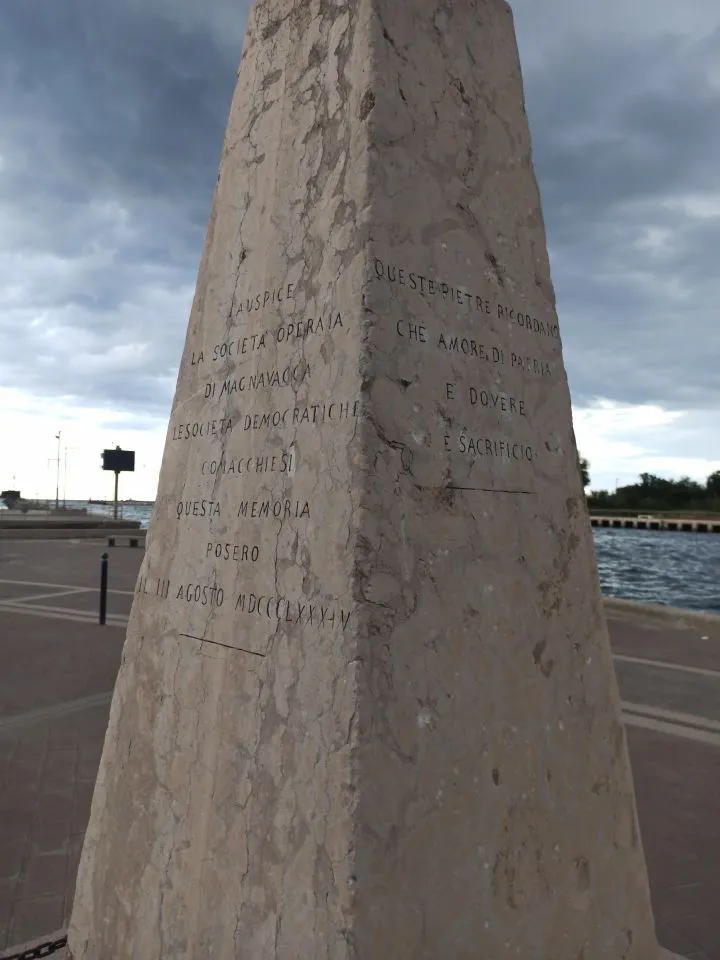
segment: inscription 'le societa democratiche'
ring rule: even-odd
[[[243,431],[254,431],[291,425],[335,423],[358,418],[360,407],[360,400],[349,400],[311,404],[299,407],[288,407],[265,412],[241,416],[238,426]],[[230,417],[211,421],[186,423],[175,426],[172,433],[172,440],[184,440],[219,437],[231,432],[236,426]]]

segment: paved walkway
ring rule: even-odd
[[[125,548],[110,550],[109,626],[97,626],[97,589],[102,544],[81,542],[27,542],[0,542],[0,950],[61,929],[69,917],[80,850],[104,736],[111,693],[119,662],[141,551]],[[609,621],[622,697],[659,938],[665,947],[691,960],[720,960],[720,706],[720,621],[668,616],[610,605]]]

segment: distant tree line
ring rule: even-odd
[[[685,477],[675,480],[662,478],[648,473],[641,474],[637,483],[620,487],[613,493],[605,490],[591,491],[588,495],[588,505],[591,510],[609,510],[636,511],[640,513],[648,513],[664,511],[694,511],[706,513],[720,513],[720,471],[716,471],[709,476],[704,484]],[[590,485],[589,463],[581,457],[579,463],[585,488]]]

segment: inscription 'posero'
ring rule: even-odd
[[[173,427],[172,440],[186,440],[198,438],[205,438],[227,434],[232,430],[232,420],[228,418],[222,418],[205,422],[184,423]]]
[[[260,552],[258,547],[245,544],[240,544],[213,542],[207,542],[205,558],[211,557],[215,559],[229,561],[255,563],[259,558]]]

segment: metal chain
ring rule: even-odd
[[[67,945],[67,935],[57,940],[47,942],[19,953],[3,957],[2,960],[40,960],[55,953]]]

